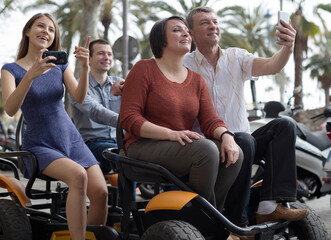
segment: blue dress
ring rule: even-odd
[[[36,78],[33,82],[21,107],[27,125],[23,137],[22,150],[28,151],[34,153],[38,161],[40,172],[53,161],[59,158],[67,158],[71,159],[85,168],[87,168],[98,163],[94,156],[85,144],[81,136],[65,110],[64,105],[62,100],[64,91],[63,80],[63,73],[68,65],[58,65],[49,71]],[[16,87],[19,84],[27,71],[16,63],[4,64],[3,69],[8,71],[15,77]],[[26,167],[24,171],[24,176],[27,177],[31,176],[32,170],[32,162],[28,159],[24,159]]]

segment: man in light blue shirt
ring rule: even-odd
[[[110,162],[103,158],[102,154],[103,150],[108,148],[117,147],[116,138],[116,127],[118,116],[120,110],[121,96],[117,93],[114,92],[114,87],[112,93],[112,87],[117,85],[116,90],[121,89],[124,83],[121,77],[108,76],[108,72],[111,66],[113,59],[113,55],[111,47],[109,43],[102,39],[97,39],[99,40],[92,41],[89,46],[90,54],[89,62],[90,66],[89,81],[89,87],[87,95],[83,103],[81,104],[77,103],[69,96],[71,104],[73,120],[78,130],[82,136],[85,142],[96,158],[100,162],[100,166],[103,172],[109,172],[111,169]]]

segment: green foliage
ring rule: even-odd
[[[262,5],[257,6],[259,7],[254,8],[252,12],[240,6],[233,6],[224,8],[216,13],[222,19],[220,24],[222,33],[221,44],[223,48],[232,47],[236,47],[243,48],[252,53],[256,53],[261,57],[265,57],[273,55],[272,49],[268,48],[267,42],[268,38],[271,39],[271,35],[268,35],[266,19],[265,19]]]
[[[135,22],[140,30],[142,37],[138,38],[141,45],[141,58],[146,59],[151,58],[153,55],[150,48],[148,38],[150,29],[147,27],[163,17],[173,15],[177,15],[185,17],[188,12],[194,8],[200,6],[212,6],[216,0],[194,0],[186,1],[188,0],[166,1],[157,1],[135,0],[130,0],[131,12]]]
[[[21,10],[21,7],[19,2],[12,0],[0,0],[0,17],[1,15],[5,15],[9,12],[13,10]]]

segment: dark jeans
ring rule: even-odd
[[[296,181],[297,177],[296,172],[295,147],[296,135],[296,129],[295,125],[290,119],[278,118],[273,120],[264,126],[258,129],[250,135],[246,133],[236,133],[235,139],[237,143],[243,151],[244,155],[244,160],[240,171],[238,177],[230,189],[225,205],[225,210],[224,215],[230,220],[235,223],[242,226],[248,224],[246,209],[248,205],[249,199],[251,172],[253,163],[257,163],[263,159],[265,162],[263,180],[263,184],[260,193],[260,201],[265,200],[275,200],[278,202],[289,202],[296,201]]]
[[[117,146],[117,144],[115,140],[111,139],[97,139],[99,140],[87,141],[86,144],[93,154],[97,160],[100,164],[101,170],[105,173],[109,172],[112,169],[111,166],[110,162],[104,158],[102,154],[105,149],[112,148],[116,148]]]

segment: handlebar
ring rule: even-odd
[[[324,117],[324,112],[319,114],[318,114],[311,117],[310,119],[313,119],[311,120],[315,119],[319,119],[323,117]]]
[[[325,108],[323,112],[324,113],[320,113],[311,117],[310,119],[320,119],[324,117],[326,118],[331,117],[331,107],[327,107],[329,108]]]

